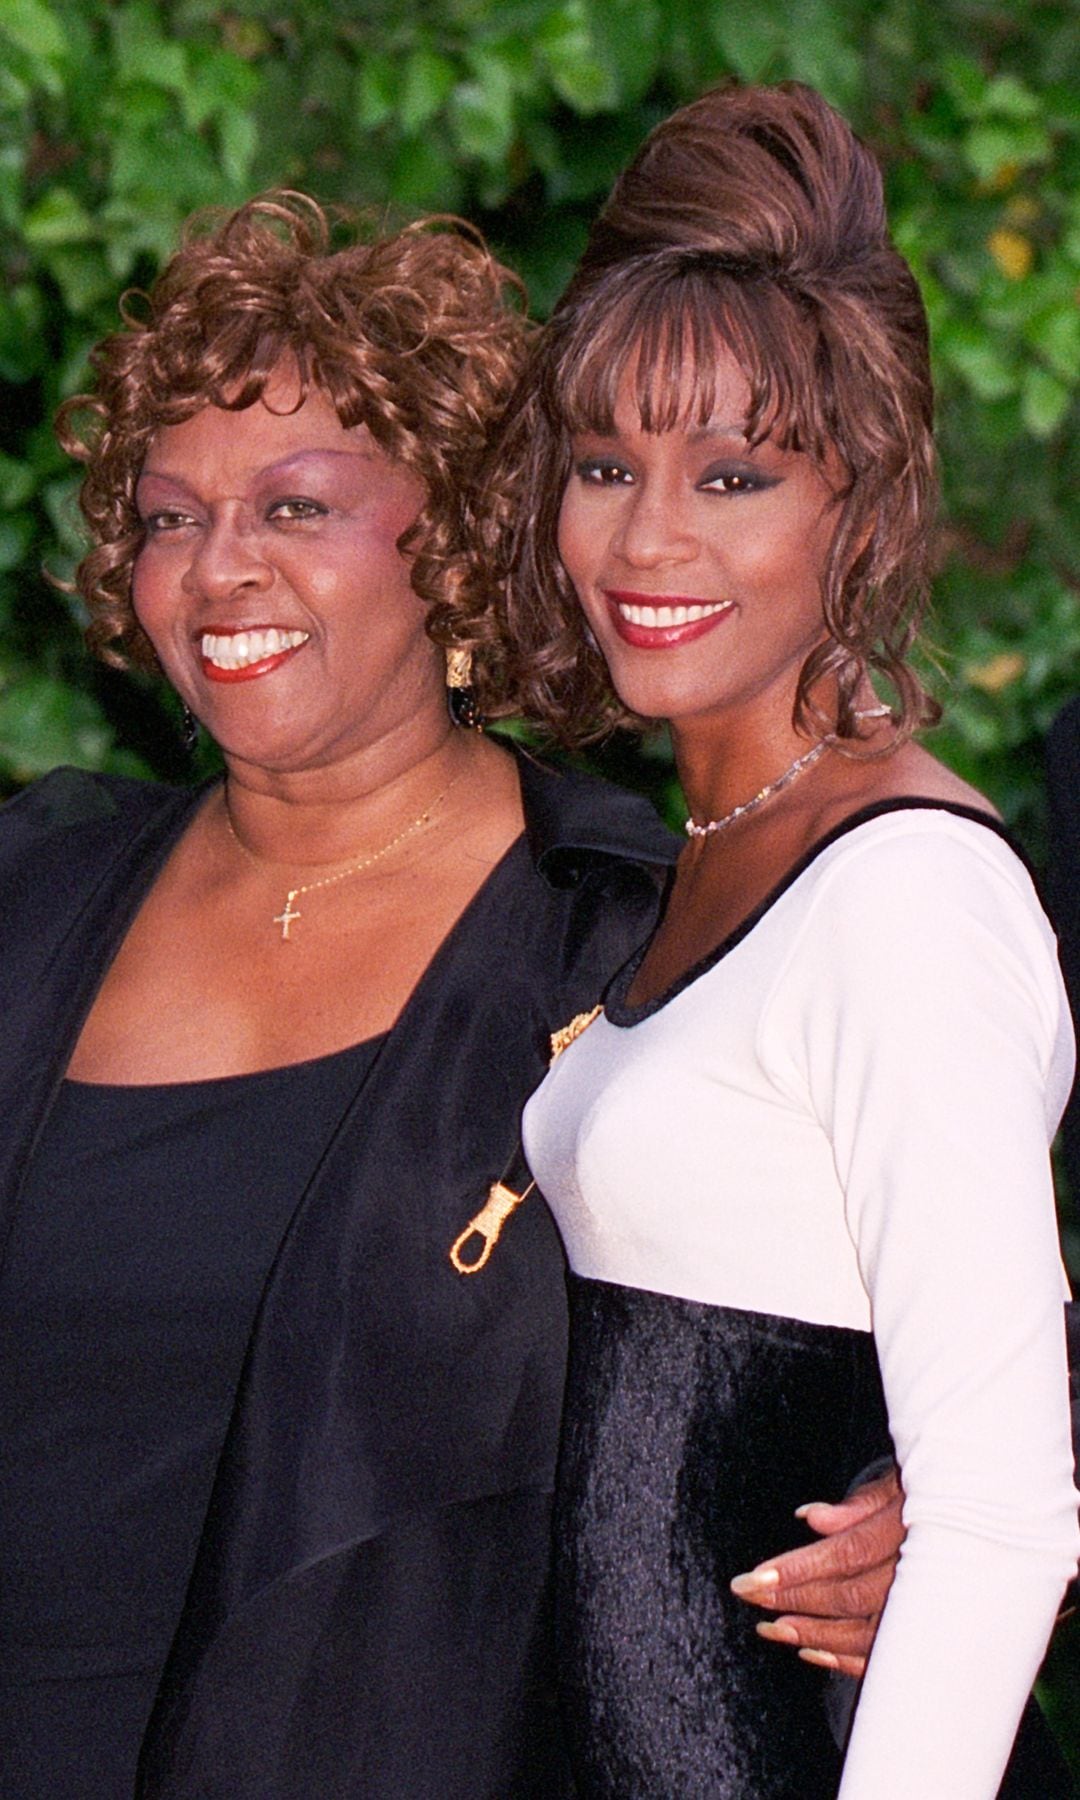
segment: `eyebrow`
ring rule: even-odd
[[[280,477],[289,473],[295,468],[315,459],[371,460],[375,450],[340,450],[327,447],[297,451],[255,472],[255,480],[259,482]],[[147,479],[163,480],[190,491],[184,477],[166,468],[158,469],[143,466],[138,479],[139,483]]]
[[[722,437],[738,439],[744,444],[748,444],[745,420],[733,423],[716,420],[709,420],[704,423],[687,430],[685,434],[689,442],[696,443],[715,437]],[[613,422],[612,430],[605,432],[595,428],[585,427],[572,433],[576,437],[595,436],[614,440],[620,435]]]
[[[688,439],[694,443],[711,437],[724,437],[735,438],[747,442],[746,420],[735,423],[711,419],[687,432]]]

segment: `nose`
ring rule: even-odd
[[[666,484],[646,483],[627,492],[612,546],[616,554],[629,566],[644,569],[686,564],[695,560],[699,553],[700,545],[697,530],[681,502],[681,496]]]
[[[273,583],[274,572],[262,549],[258,533],[237,517],[223,514],[209,523],[201,534],[183,578],[183,586],[188,592],[212,599],[226,599],[234,594],[264,591]]]

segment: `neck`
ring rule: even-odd
[[[672,742],[678,776],[690,815],[696,820],[719,819],[747,802],[767,784],[772,782],[812,748],[815,740],[794,730],[789,709],[770,719],[723,718],[672,724]]]
[[[424,809],[450,782],[463,774],[483,746],[440,722],[439,730],[409,742],[383,742],[364,753],[324,767],[280,773],[228,758],[224,800],[233,829],[245,847],[261,860],[295,866],[335,863],[364,852]]]

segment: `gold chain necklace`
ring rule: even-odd
[[[270,921],[281,926],[282,941],[289,941],[291,925],[302,917],[301,911],[294,909],[293,901],[304,895],[348,879],[378,862],[400,844],[423,828],[429,821],[434,811],[460,778],[460,771],[429,803],[421,813],[381,847],[333,874],[288,889],[284,909]],[[226,791],[225,800],[225,820],[230,836],[246,857],[260,868],[266,868],[266,862],[247,846],[239,836],[233,824]]]

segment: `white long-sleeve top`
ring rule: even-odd
[[[1024,865],[992,828],[944,809],[910,806],[861,821],[833,837],[723,950],[650,1008],[611,1008],[560,1057],[526,1114],[526,1152],[579,1274],[683,1298],[873,1331],[905,1489],[908,1536],[863,1687],[840,1790],[841,1800],[993,1800],[1080,1543],[1072,1469],[1062,1303],[1068,1293],[1058,1245],[1048,1150],[1073,1079],[1073,1037],[1051,931]]]

